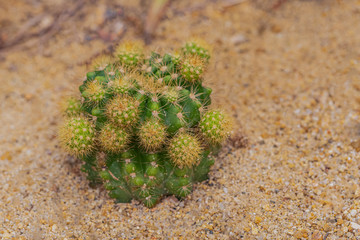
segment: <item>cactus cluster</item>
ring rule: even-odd
[[[110,196],[120,202],[128,202],[135,198],[149,207],[153,207],[164,195],[174,195],[180,198],[187,196],[192,190],[194,183],[207,178],[210,167],[214,162],[214,156],[231,131],[231,122],[229,116],[221,110],[210,108],[211,101],[210,96],[212,90],[203,85],[203,75],[209,62],[210,54],[206,46],[198,42],[189,42],[175,54],[161,54],[152,51],[147,58],[140,43],[129,42],[119,45],[113,57],[102,57],[94,61],[92,71],[88,72],[83,83],[79,88],[80,98],[71,97],[65,101],[63,110],[65,118],[59,132],[60,144],[70,153],[84,160],[82,171],[86,172],[91,184],[103,183]]]

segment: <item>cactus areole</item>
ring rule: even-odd
[[[154,207],[164,195],[173,195],[182,199],[191,193],[194,183],[207,179],[209,170],[214,162],[214,156],[228,136],[231,129],[229,116],[221,110],[210,108],[211,101],[210,96],[212,90],[203,85],[204,80],[203,75],[209,62],[210,52],[206,45],[196,42],[189,42],[175,54],[160,54],[153,52],[147,57],[143,52],[142,44],[127,42],[117,48],[113,57],[102,57],[94,61],[92,72],[87,73],[86,78],[79,88],[81,96],[68,98],[63,105],[64,120],[59,132],[59,139],[63,147],[70,153],[83,160],[82,171],[86,173],[91,184],[103,183],[110,196],[120,202],[130,202],[133,198],[141,201],[148,207]]]

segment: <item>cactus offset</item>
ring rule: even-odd
[[[129,134],[124,130],[120,127],[114,126],[114,125],[110,123],[108,124],[102,128],[99,134],[99,141],[103,149],[108,152],[120,152],[125,149],[129,141]]]
[[[204,63],[202,59],[198,56],[197,55],[193,56],[189,55],[189,57],[184,59],[181,66],[181,73],[185,80],[189,81],[189,82],[193,83],[199,80],[204,71]]]
[[[200,39],[193,39],[185,44],[185,45],[182,49],[184,53],[198,56],[206,61],[208,61],[210,58],[211,46],[210,47],[207,43]]]
[[[214,144],[221,143],[227,138],[229,137],[232,125],[229,116],[225,113],[219,110],[210,110],[212,111],[208,111],[203,115],[201,120],[199,124],[202,136],[204,137],[206,141]]]
[[[164,143],[166,139],[167,132],[166,131],[166,127],[160,120],[156,119],[152,119],[145,122],[144,123],[139,129],[139,142],[142,147],[147,151],[155,151],[160,149]]]
[[[74,97],[70,97],[63,99],[63,101],[61,103],[61,110],[65,113],[63,114],[69,117],[79,115],[81,112],[81,101],[78,99]]]
[[[78,156],[82,156],[86,155],[92,151],[94,147],[95,134],[95,130],[93,124],[89,120],[84,117],[72,117],[66,120],[59,132],[60,139],[62,144],[66,149],[66,150],[74,155]]]
[[[210,168],[213,164],[216,152],[229,135],[231,124],[229,116],[221,110],[209,110],[211,89],[203,86],[203,74],[210,59],[210,50],[200,42],[190,42],[174,54],[167,53],[163,55],[153,52],[147,58],[142,51],[142,45],[128,42],[117,47],[113,58],[102,56],[94,61],[93,71],[87,73],[86,79],[79,88],[82,99],[70,98],[62,105],[66,118],[59,132],[61,145],[70,153],[82,159],[84,163],[82,170],[87,173],[90,183],[94,185],[103,182],[111,197],[120,202],[128,202],[132,199],[140,200],[148,207],[153,207],[165,195],[173,194],[182,199],[192,192],[194,183],[206,179]]]
[[[143,47],[141,43],[139,42],[126,42],[122,44],[121,44],[116,48],[115,53],[115,57],[117,57],[120,63],[124,65],[129,67],[133,67],[137,66],[143,56]]]
[[[173,164],[181,168],[186,167],[191,167],[195,165],[196,165],[200,158],[200,154],[202,150],[200,143],[195,137],[185,133],[180,133],[172,139],[169,145],[168,149],[168,153]]]

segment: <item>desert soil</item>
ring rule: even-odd
[[[193,193],[181,202],[170,196],[151,210],[136,201],[128,204],[115,204],[102,188],[90,189],[84,174],[80,170],[81,163],[59,148],[56,135],[61,116],[58,105],[61,98],[76,91],[86,72],[91,59],[124,40],[142,40],[141,23],[147,6],[140,1],[91,1],[78,5],[65,0],[35,1],[14,0],[0,2],[0,43],[9,45],[0,49],[0,234],[3,239],[353,239],[360,238],[360,131],[360,0],[286,1],[213,1],[174,1],[156,30],[154,39],[148,47],[168,50],[179,47],[188,39],[194,36],[202,37],[214,46],[213,54],[206,78],[207,84],[213,87],[214,102],[231,113],[236,119],[235,135],[247,137],[248,145],[240,148],[230,142],[226,144],[211,171],[209,180],[196,185]]]

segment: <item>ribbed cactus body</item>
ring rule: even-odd
[[[194,183],[206,179],[210,168],[214,161],[213,150],[227,138],[230,127],[228,116],[217,110],[209,111],[211,89],[203,86],[203,73],[209,60],[208,51],[200,46],[187,44],[182,49],[182,54],[163,54],[153,53],[145,58],[139,46],[127,43],[118,47],[112,61],[105,58],[95,61],[93,71],[87,73],[86,79],[79,88],[82,101],[80,102],[74,98],[68,100],[64,110],[68,119],[64,122],[59,135],[63,146],[70,152],[84,160],[82,170],[88,174],[88,178],[92,184],[103,182],[111,197],[120,202],[128,202],[132,199],[138,199],[148,207],[152,207],[165,195],[174,195],[180,198],[186,197],[192,191]]]

